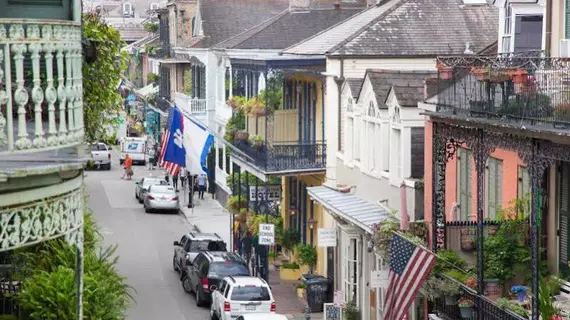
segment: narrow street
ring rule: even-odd
[[[120,180],[121,168],[118,163],[118,153],[113,153],[112,171],[86,171],[86,182],[89,204],[102,231],[106,245],[117,244],[120,257],[118,267],[121,273],[127,277],[129,283],[137,291],[133,294],[136,302],[128,312],[128,318],[133,320],[180,319],[209,319],[209,309],[196,307],[193,296],[184,293],[177,275],[172,268],[173,241],[180,239],[183,233],[189,231],[190,225],[180,215],[162,214],[145,214],[142,206],[136,200],[134,196],[136,180],[151,173],[148,169],[141,166],[133,166],[135,174],[132,181]],[[161,172],[157,170],[153,174]]]

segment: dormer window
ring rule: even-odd
[[[157,3],[151,3],[150,6],[150,10],[155,10],[159,9],[159,4]]]
[[[125,2],[124,4],[123,2],[123,16],[128,17],[132,16],[133,13],[132,6],[129,2]]]

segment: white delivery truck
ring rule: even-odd
[[[139,164],[146,165],[147,137],[126,137],[121,140],[121,153],[120,164],[122,165],[127,154],[129,155],[133,162],[133,164]]]

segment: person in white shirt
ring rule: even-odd
[[[204,192],[206,191],[207,185],[207,176],[204,174],[200,174],[198,177],[198,193],[199,199],[204,199]]]

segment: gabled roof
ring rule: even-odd
[[[361,89],[364,79],[356,78],[347,78],[345,81],[344,86],[348,86],[350,90],[353,97],[353,98],[358,99]]]
[[[463,54],[466,49],[466,44],[469,43],[469,49],[475,52],[482,50],[496,40],[498,24],[498,9],[489,4],[477,5],[463,5],[463,0],[391,0],[350,19],[298,45],[287,49],[284,53],[307,54],[326,54],[334,56],[432,56],[454,54]]]
[[[365,79],[369,79],[379,108],[387,108],[386,100],[393,89],[400,106],[416,106],[418,101],[423,101],[424,95],[424,80],[429,77],[437,76],[437,72],[425,71],[408,71],[367,69]]]
[[[345,21],[341,22],[334,26],[285,50],[284,53],[292,54],[321,55],[328,53],[341,43],[345,39],[357,32],[379,17],[384,12],[390,8],[393,4],[400,0],[391,0],[386,3],[381,5],[372,7],[360,13]]]
[[[331,4],[329,8],[318,9],[314,9],[306,11],[294,11],[288,10],[256,26],[217,45],[216,48],[235,49],[283,49],[314,35],[356,14],[364,9],[363,7],[339,8],[335,9]]]
[[[282,12],[288,8],[289,4],[288,0],[200,0],[199,4],[200,16],[202,23],[202,27],[204,36],[192,38],[186,43],[181,45],[196,48],[209,48],[223,41],[243,32],[276,15]]]

